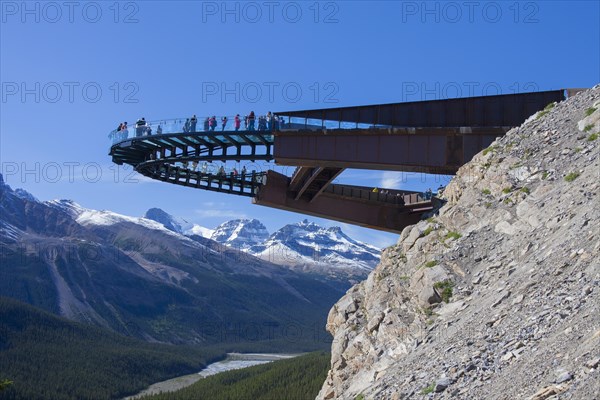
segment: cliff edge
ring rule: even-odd
[[[426,397],[436,399],[600,399],[600,212],[598,191],[600,186],[600,85],[557,104],[552,104],[500,138],[462,167],[444,192],[445,205],[429,218],[405,229],[396,245],[384,250],[381,262],[365,281],[351,288],[330,311],[327,328],[333,335],[331,370],[317,399],[409,399]]]

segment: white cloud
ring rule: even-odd
[[[406,174],[402,172],[386,171],[381,173],[380,183],[380,187],[384,188],[397,189],[401,188],[402,184],[406,182]]]
[[[243,219],[248,218],[246,214],[233,210],[222,208],[218,209],[210,208],[202,209],[193,210],[195,214],[202,218],[220,218],[239,219]]]

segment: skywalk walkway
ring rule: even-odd
[[[209,127],[183,118],[142,122],[110,133],[112,160],[118,164],[129,164],[140,174],[159,181],[206,190],[251,197],[256,204],[328,218],[382,230],[397,232],[419,220],[423,213],[430,211],[436,198],[427,198],[421,193],[382,188],[374,193],[371,188],[331,183],[347,168],[353,168],[453,174],[476,154],[510,129],[550,103],[563,100],[568,93],[563,90],[519,94],[314,110],[275,112],[270,123],[260,122],[260,130],[252,129],[253,124],[234,129],[234,117],[227,117],[224,124]],[[288,176],[269,170],[251,168],[258,161],[296,167],[292,175]],[[249,170],[224,169],[233,162],[251,166]]]

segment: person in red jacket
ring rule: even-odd
[[[234,125],[235,131],[238,131],[240,129],[241,121],[239,114],[236,114],[235,118],[234,119]]]

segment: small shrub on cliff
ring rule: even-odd
[[[431,268],[437,265],[438,263],[438,261],[436,260],[431,260],[433,261],[429,261],[422,266],[426,268]]]
[[[435,389],[435,383],[432,383],[432,384],[422,389],[420,393],[424,395],[427,394],[433,393],[433,392]]]
[[[489,147],[483,150],[483,154],[484,156],[488,154],[490,152],[492,152],[496,150],[496,146],[489,146]]]
[[[489,189],[485,188],[482,190],[482,194],[486,195],[490,195],[491,193],[491,191]]]
[[[589,108],[585,111],[585,115],[586,117],[591,115],[592,114],[596,111],[596,108],[592,107]]]
[[[541,180],[546,180],[548,178],[549,174],[547,171],[544,171],[541,178],[543,179]]]
[[[590,125],[586,125],[584,128],[584,132],[588,132],[592,130],[591,129],[595,126],[592,124],[588,124]]]
[[[448,280],[443,280],[445,281],[437,282],[434,284],[434,288],[437,289],[440,296],[445,303],[448,303],[451,297],[452,297],[454,284],[452,281]]]
[[[456,240],[462,237],[462,235],[457,232],[453,231],[451,231],[446,234],[445,239],[447,239],[452,238]]]
[[[589,141],[593,141],[597,140],[599,135],[598,133],[593,133],[595,134],[591,134],[587,139]]]
[[[429,226],[421,233],[420,237],[425,237],[429,235],[433,230],[434,232],[434,228],[433,226]]]
[[[509,194],[510,193],[512,189],[510,187],[506,187],[502,189],[502,193],[507,194]]]
[[[575,180],[580,174],[577,172],[572,172],[565,176],[564,180],[568,182],[571,182]]]
[[[536,118],[537,119],[541,118],[550,112],[554,107],[556,103],[550,103],[540,112],[538,114]]]
[[[364,400],[365,398],[363,394],[360,394],[356,396],[354,400]]]
[[[523,193],[524,193],[528,195],[530,194],[530,189],[528,187],[524,187],[519,190]]]

